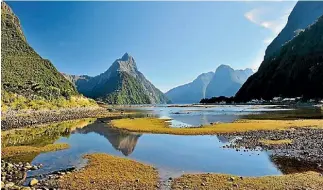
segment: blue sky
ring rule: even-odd
[[[59,71],[71,74],[86,74],[93,76],[100,74],[109,68],[113,61],[127,52],[135,58],[139,69],[153,84],[164,92],[174,87],[191,81],[204,72],[214,71],[221,64],[227,64],[236,69],[249,67],[256,69],[261,62],[266,47],[285,25],[289,14],[296,2],[292,1],[286,2],[253,2],[245,1],[243,2],[8,2],[20,20],[29,43],[41,56],[52,61]]]

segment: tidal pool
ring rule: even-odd
[[[136,160],[140,162],[152,165],[158,169],[160,174],[161,179],[165,180],[170,177],[177,177],[184,173],[225,173],[244,176],[253,176],[276,175],[282,174],[282,165],[272,159],[270,152],[257,150],[258,151],[248,151],[222,148],[238,137],[230,138],[225,136],[209,135],[188,136],[180,135],[152,134],[142,134],[123,131],[109,127],[109,118],[104,119],[98,119],[94,122],[79,128],[76,128],[63,135],[55,136],[55,143],[67,143],[71,146],[69,149],[53,152],[39,154],[32,157],[32,163],[37,164],[41,163],[44,167],[38,170],[28,172],[28,177],[42,174],[46,174],[55,171],[72,167],[82,167],[86,164],[86,160],[82,158],[85,154],[100,152]],[[262,114],[265,112],[287,111],[290,109],[278,109],[271,107],[236,106],[232,107],[213,107],[209,108],[191,107],[180,107],[182,108],[167,107],[139,108],[160,118],[170,118],[173,125],[179,123],[184,126],[194,126],[208,124],[211,122],[229,122],[252,114],[257,115]]]
[[[125,157],[155,166],[159,170],[161,178],[165,179],[178,176],[184,173],[195,173],[206,172],[227,173],[245,176],[252,176],[273,175],[282,174],[276,166],[271,160],[268,152],[262,151],[250,151],[246,152],[233,149],[225,149],[221,147],[225,145],[231,140],[223,136],[210,136],[212,135],[190,136],[164,135],[160,134],[142,134],[125,132],[110,128],[108,125],[100,120],[97,121],[83,128],[74,130],[70,136],[59,138],[55,143],[67,143],[71,146],[69,149],[53,152],[40,154],[33,159],[32,164],[42,163],[45,166],[39,170],[29,172],[30,176],[41,174],[45,174],[54,171],[74,166],[81,167],[87,162],[81,157],[85,154],[97,152],[102,152],[118,156]]]

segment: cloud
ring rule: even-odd
[[[262,11],[261,9],[252,9],[252,10],[246,13],[245,14],[244,16],[250,21],[257,24],[259,23],[259,15],[261,15]]]
[[[277,13],[277,10],[273,9],[270,8],[272,7],[259,7],[253,9],[249,11],[244,14],[244,17],[251,22],[263,28],[267,29],[271,31],[271,34],[263,40],[263,48],[261,48],[254,58],[254,59],[251,64],[252,69],[257,69],[260,65],[263,60],[265,54],[265,50],[268,45],[273,41],[275,37],[279,34],[286,24],[289,16],[293,8],[289,8],[284,10]]]
[[[283,11],[281,15],[279,15],[274,18],[267,19],[269,18],[266,18],[270,15],[276,15],[278,14],[274,14],[276,10],[271,10],[270,8],[266,8],[260,7],[261,8],[256,8],[249,11],[244,14],[245,18],[247,18],[249,21],[262,27],[270,30],[275,34],[277,35],[283,28],[286,25],[287,21],[289,15],[292,10],[290,8]]]

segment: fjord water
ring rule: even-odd
[[[150,164],[158,169],[162,179],[179,176],[184,173],[196,173],[205,172],[226,173],[244,176],[253,176],[274,175],[281,174],[281,172],[272,161],[269,152],[263,151],[238,151],[222,147],[234,139],[223,136],[209,135],[188,136],[159,134],[142,134],[123,131],[109,127],[109,119],[99,119],[94,122],[82,128],[77,128],[67,137],[61,137],[54,143],[67,143],[71,146],[69,149],[53,152],[39,154],[32,161],[33,164],[41,163],[45,166],[39,170],[28,172],[29,176],[44,174],[74,166],[81,167],[87,163],[81,156],[91,153],[101,152],[136,160],[143,163]],[[207,124],[211,122],[228,122],[238,118],[246,114],[278,110],[273,108],[237,107],[233,108],[221,106],[210,108],[182,107],[161,107],[139,108],[149,111],[159,117],[164,117],[171,118],[175,124],[181,123],[185,125],[196,125]]]
[[[70,149],[55,152],[39,154],[33,161],[34,164],[39,163],[45,164],[41,171],[34,171],[34,174],[41,172],[45,173],[74,166],[82,167],[86,161],[82,159],[82,155],[97,152],[102,152],[117,156],[126,157],[145,163],[150,164],[158,168],[162,178],[173,177],[178,176],[183,173],[213,172],[224,173],[228,173],[246,176],[257,176],[279,174],[281,173],[271,161],[267,152],[255,151],[244,152],[242,151],[237,152],[235,149],[225,149],[221,147],[226,144],[231,140],[223,136],[213,136],[209,135],[201,136],[185,136],[154,134],[146,134],[130,133],[109,128],[107,124],[98,121],[81,129],[77,129],[68,137],[61,137],[56,143],[69,143]]]

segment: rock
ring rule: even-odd
[[[134,181],[138,182],[141,180],[137,179]]]
[[[207,185],[205,183],[201,183],[202,187],[203,186]]]
[[[5,184],[5,188],[10,188],[16,185],[12,182],[9,182]]]
[[[234,181],[236,179],[234,177],[230,177],[229,180],[230,181]]]
[[[3,181],[1,181],[1,189],[5,187],[5,185]]]
[[[30,181],[29,185],[32,186],[36,185],[38,182],[38,180],[34,178]]]
[[[19,190],[31,190],[31,188],[29,187],[24,187]]]
[[[243,176],[238,177],[242,180],[244,179]]]

